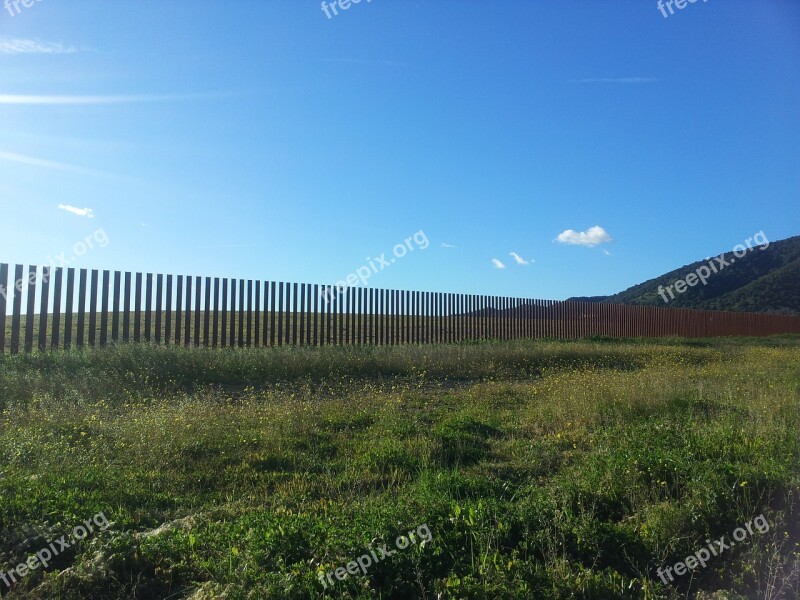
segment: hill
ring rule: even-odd
[[[740,251],[738,257],[730,250],[714,258],[694,262],[610,296],[576,297],[569,300],[716,310],[723,310],[785,314],[800,314],[800,235],[790,238],[769,243],[763,247],[755,245],[744,253]],[[675,285],[679,281],[694,282],[681,293],[682,284]]]

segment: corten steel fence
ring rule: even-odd
[[[726,312],[479,295],[366,288],[335,288],[326,285],[226,278],[55,268],[0,265],[0,353],[105,345],[120,342],[143,342],[189,346],[236,347],[298,345],[382,345],[444,343],[478,339],[575,338],[597,335],[620,337],[702,337],[727,335],[758,336],[800,332],[800,316]]]

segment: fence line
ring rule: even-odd
[[[576,338],[597,335],[620,337],[702,337],[726,335],[759,336],[800,332],[800,316],[775,315],[567,301],[556,301],[513,297],[348,287],[256,280],[79,269],[71,269],[14,265],[12,282],[8,282],[11,267],[0,263],[0,353],[32,352],[35,346],[40,351],[132,341],[184,346],[249,347],[296,345],[381,345],[447,343],[481,339]],[[11,307],[10,324],[7,313],[8,301]]]

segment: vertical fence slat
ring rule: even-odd
[[[181,344],[182,338],[181,334],[182,326],[183,296],[183,276],[179,274],[176,278],[176,299],[175,322],[175,344],[179,347]]]
[[[349,343],[355,345],[356,343],[356,328],[357,314],[356,310],[357,304],[357,288],[351,286],[348,290],[348,303],[350,319],[349,328]]]
[[[341,339],[344,344],[348,344],[349,340],[350,314],[350,287],[348,287],[343,289],[341,311],[342,309],[342,324]]]
[[[349,288],[342,288],[340,295],[340,335],[339,339],[341,344],[347,344],[348,340],[349,318],[348,292]]]
[[[312,345],[315,343],[314,336],[314,320],[316,316],[316,298],[314,294],[314,286],[310,283],[306,285],[307,300],[306,298],[306,345]]]
[[[386,290],[386,345],[391,346],[394,342],[394,290]]]
[[[292,300],[293,311],[292,318],[292,334],[291,345],[297,345],[299,340],[298,339],[298,283],[293,283]]]
[[[369,318],[365,320],[366,338],[368,344],[373,345],[375,344],[375,320],[374,316],[375,306],[375,291],[373,288],[369,288],[365,290],[366,298],[366,304],[367,302],[366,312]]]
[[[416,344],[418,340],[418,314],[419,310],[418,303],[418,292],[412,289],[409,296],[409,344]]]
[[[43,267],[42,274],[42,280],[39,317],[38,346],[39,351],[45,351],[47,348],[47,337],[48,317],[49,283],[51,275],[51,267]]]
[[[358,345],[364,345],[364,296],[366,291],[362,286],[357,289],[357,312],[356,335]]]
[[[312,284],[302,284],[305,289],[303,300],[301,304],[301,312],[304,316],[305,326],[304,335],[301,334],[301,338],[304,338],[304,345],[311,345],[311,325],[312,317],[311,313],[312,291]],[[303,326],[303,322],[301,320],[301,330]]]
[[[141,321],[142,313],[142,272],[136,272],[135,275],[134,298],[134,320],[133,324],[134,334],[134,342],[140,342],[141,338],[141,331],[142,325]]]
[[[231,297],[230,316],[229,345],[232,349],[236,347],[236,327],[235,323],[236,319],[236,290],[237,280],[232,278],[230,286]]]
[[[144,275],[145,282],[144,289],[144,316],[143,337],[144,341],[149,342],[151,341],[152,318],[152,295],[153,291],[152,287],[153,281],[151,272]]]
[[[107,345],[108,337],[109,296],[110,290],[110,270],[103,270],[102,274],[101,295],[100,333],[100,345],[104,347]]]
[[[155,326],[154,337],[156,344],[160,344],[162,340],[162,322],[163,300],[163,274],[156,274],[156,282],[155,317]]]
[[[398,290],[397,307],[397,344],[405,344],[405,300],[406,292],[403,290]]]
[[[378,334],[378,344],[383,345],[386,343],[387,339],[385,326],[388,322],[386,318],[386,290],[381,289],[376,291],[376,295],[378,326],[379,329]]]
[[[165,311],[165,322],[164,341],[167,346],[171,343],[172,327],[172,314],[173,316],[172,307],[173,277],[171,274],[167,274],[166,279]]]
[[[66,293],[65,311],[64,338],[64,345],[65,349],[71,348],[72,338],[73,307],[74,289],[74,268],[67,268]]]
[[[89,346],[95,347],[96,343],[97,311],[98,281],[98,270],[91,270],[90,275],[89,306],[89,316],[88,339]]]
[[[270,284],[270,346],[275,346],[276,342],[276,310],[275,312],[276,304],[276,282],[272,281]]]
[[[433,342],[433,292],[422,292],[423,302],[423,341],[425,344],[429,344]]]
[[[222,278],[221,305],[221,317],[220,343],[221,347],[225,348],[228,335],[227,324],[227,313],[228,291],[228,278]]]
[[[245,338],[245,343],[248,348],[251,347],[252,341],[252,295],[253,291],[252,284],[252,280],[247,280],[246,319],[246,328],[247,330]],[[241,284],[244,285],[244,280]]]
[[[331,323],[331,338],[330,343],[337,344],[338,342],[338,288],[334,286],[331,289],[330,301],[331,303],[329,308]]]
[[[306,341],[305,337],[306,335],[306,304],[307,300],[306,295],[306,284],[300,284],[300,311],[299,334],[299,339],[298,341],[299,345],[305,345]]]
[[[313,344],[317,346],[321,344],[321,338],[320,331],[322,319],[320,317],[322,299],[320,297],[320,290],[325,288],[316,283],[314,285],[314,329]]]
[[[78,299],[78,316],[77,321],[76,344],[79,348],[84,345],[85,329],[85,317],[87,282],[87,269],[79,269],[79,276]]]
[[[391,294],[390,290],[382,290],[383,304],[382,308],[383,316],[383,339],[384,345],[390,345],[390,316]]]
[[[426,335],[427,329],[427,293],[423,291],[418,291],[416,294],[417,329],[417,344],[425,344],[427,341]]]
[[[205,282],[205,294],[203,308],[203,347],[208,348],[211,341],[211,277],[206,277]]]
[[[457,313],[456,309],[457,303],[457,299],[456,294],[452,293],[448,293],[449,315],[449,328],[448,341],[451,343],[455,342],[457,338]]]
[[[254,284],[254,291],[255,295],[254,304],[255,308],[254,321],[254,343],[255,347],[259,347],[261,344],[261,333],[260,329],[261,325],[261,288],[260,281],[256,280]]]
[[[396,345],[401,343],[401,326],[402,320],[401,315],[402,311],[401,306],[401,300],[402,294],[400,290],[393,290],[393,306],[392,310],[393,314],[392,318],[393,328],[393,344]]]
[[[53,317],[51,335],[51,349],[56,350],[60,347],[61,307],[63,270],[61,266],[55,269],[53,303]],[[0,319],[4,319],[5,315],[5,304],[3,301],[2,309]],[[5,325],[0,326],[0,335],[5,334]],[[0,337],[0,353],[2,352],[3,344]],[[1,273],[0,279],[3,279]]]
[[[401,299],[403,293],[399,290],[393,290],[393,297],[392,319],[393,327],[393,345],[401,344],[402,307]]]
[[[28,353],[32,351],[33,341],[33,332],[35,320],[35,302],[36,282],[38,277],[36,266],[29,266],[27,284],[27,301],[25,326],[24,347],[25,352]]]
[[[238,332],[239,338],[236,343],[239,348],[244,348],[244,331],[245,313],[244,306],[245,302],[244,293],[244,279],[239,279],[239,314],[237,318],[239,319],[239,328]]]
[[[399,290],[399,303],[398,312],[399,322],[398,326],[399,334],[399,344],[406,344],[406,312],[407,308],[406,303],[407,291],[403,290]]]
[[[220,281],[218,277],[215,277],[213,281],[213,299],[212,340],[212,347],[216,348],[218,346],[219,338],[219,318],[220,286]]]
[[[430,343],[438,343],[438,294],[430,291],[429,296],[430,307],[429,305],[430,314]]]
[[[264,285],[264,322],[262,325],[263,328],[261,332],[261,336],[264,341],[264,345],[267,346],[269,345],[269,321],[267,317],[269,316],[269,305],[268,301],[269,297],[269,282],[265,280]]]
[[[114,288],[112,304],[112,327],[111,325],[112,333],[111,338],[114,343],[119,342],[119,328],[121,289],[121,271],[114,271]]]
[[[370,289],[371,305],[371,332],[372,344],[376,346],[380,344],[380,327],[379,323],[380,295],[380,289]]]
[[[283,346],[283,322],[284,300],[284,284],[282,281],[278,283],[278,302],[277,325],[277,346]]]
[[[201,311],[202,289],[202,278],[199,276],[195,276],[195,291],[194,314],[194,323],[193,342],[195,347],[199,347],[201,334]]]
[[[376,345],[376,333],[377,333],[375,316],[376,306],[376,290],[373,288],[367,288],[365,291],[365,333],[366,343],[370,345]]]
[[[192,320],[192,299],[193,277],[187,275],[185,278],[185,299],[184,322],[184,346],[188,348],[191,344],[192,338],[191,334]],[[195,313],[197,312],[197,307],[194,307]]]
[[[13,290],[8,288],[8,264],[2,263],[0,266],[0,355],[5,354],[6,320],[6,315],[7,297],[9,293],[13,293]]]

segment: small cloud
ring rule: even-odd
[[[60,171],[95,176],[102,176],[106,174],[90,169],[58,162],[13,153],[0,150],[0,160],[2,160]],[[0,104],[2,104],[2,98],[0,95]]]
[[[612,241],[611,236],[601,227],[596,225],[583,232],[579,232],[569,229],[561,233],[557,236],[556,240],[561,243],[576,245],[580,245],[588,247],[593,247],[599,244]]]
[[[518,254],[515,252],[511,252],[509,253],[518,265],[528,265],[531,263],[530,262],[526,260]]]
[[[603,253],[607,256],[611,256],[612,254],[606,249],[602,249]]]
[[[589,84],[593,83],[608,84],[626,84],[649,83],[657,82],[659,79],[648,77],[628,77],[624,78],[587,78],[574,80],[569,80],[570,83],[574,83]]]
[[[58,208],[66,211],[78,216],[90,218],[94,218],[93,209],[89,208],[80,208],[69,205],[59,204]]]
[[[22,39],[16,38],[0,37],[0,54],[72,54],[81,51],[77,47],[70,45],[65,45],[59,42],[47,42],[31,39]]]
[[[492,262],[495,268],[500,269],[504,269],[506,268],[504,264],[499,260],[493,257]]]
[[[198,94],[166,94],[112,95],[46,95],[14,94],[0,94],[0,104],[5,105],[105,105],[166,102],[176,102],[233,97],[230,93],[200,93]]]
[[[441,244],[442,249],[443,248],[456,248],[456,245],[450,244],[443,242]]]

